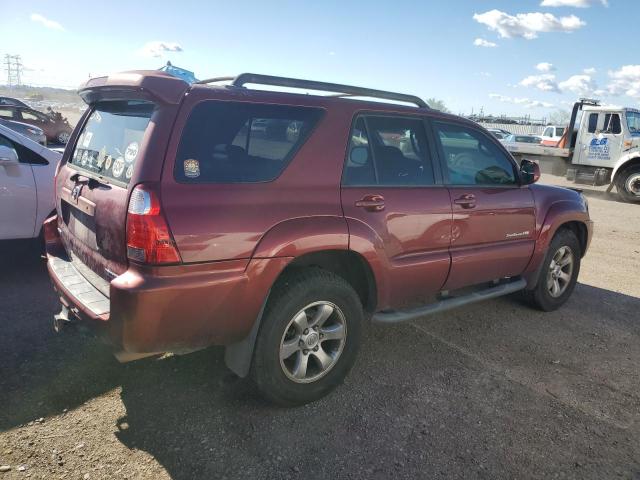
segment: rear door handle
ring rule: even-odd
[[[474,195],[472,194],[466,194],[454,200],[455,205],[459,205],[463,208],[474,208],[476,205],[476,199]]]
[[[367,195],[361,199],[355,202],[356,207],[364,208],[365,210],[375,212],[384,210],[385,206],[384,197],[380,195]]]

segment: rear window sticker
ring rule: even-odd
[[[123,173],[124,169],[124,161],[123,157],[119,157],[113,162],[112,173],[115,178],[120,178]]]
[[[85,132],[82,145],[84,148],[88,148],[90,144],[93,134],[93,132]]]
[[[98,170],[102,170],[102,168],[106,158],[106,149],[104,146],[99,153],[97,159],[96,165],[98,169]]]
[[[125,174],[125,178],[128,179],[129,179],[132,177],[133,171],[133,165],[129,165],[126,170]]]
[[[126,147],[125,151],[124,158],[127,163],[130,163],[134,161],[137,156],[139,148],[139,146],[137,142],[132,142]]]
[[[82,154],[81,161],[82,166],[84,166],[87,164],[89,153],[86,149]]]
[[[183,164],[184,172],[185,177],[191,178],[195,178],[200,176],[200,170],[199,161],[195,159],[186,159]]]
[[[105,170],[109,170],[111,168],[112,162],[112,156],[108,155],[107,155],[105,159]]]

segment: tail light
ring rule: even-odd
[[[129,259],[136,262],[154,265],[180,263],[181,259],[178,252],[170,230],[162,211],[158,195],[152,188],[144,185],[137,185],[132,191],[129,202],[126,228],[127,238],[127,255]]]

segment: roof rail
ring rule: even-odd
[[[234,78],[232,77],[220,77],[196,82],[203,84],[208,83],[212,83],[225,80],[233,80],[231,84],[236,87],[243,87],[247,84],[268,85],[273,86],[331,92],[338,93],[333,97],[345,97],[343,96],[377,98],[414,104],[419,107],[424,108],[429,108],[428,104],[417,96],[393,92],[325,82],[297,79],[285,77],[267,75],[248,73],[243,73]]]

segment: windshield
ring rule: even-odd
[[[627,123],[629,130],[632,135],[640,135],[640,111],[626,111],[626,117]]]
[[[154,108],[154,103],[143,101],[111,101],[97,103],[78,138],[72,157],[68,162],[79,168],[116,182],[127,184],[132,176],[143,136],[150,121]]]

